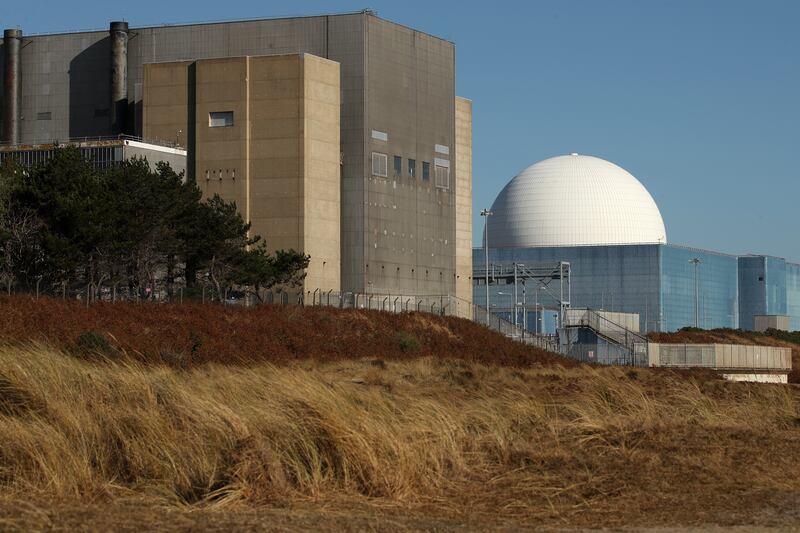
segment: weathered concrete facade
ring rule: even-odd
[[[217,194],[236,203],[246,220],[251,221],[253,234],[262,236],[271,250],[296,249],[312,256],[305,282],[307,288],[340,291],[340,147],[339,132],[340,108],[339,63],[307,54],[289,55],[214,59],[146,65],[144,75],[144,129],[146,137],[156,138],[182,131],[192,146],[198,185],[207,198]],[[231,122],[216,125],[212,122],[218,114],[225,114]]]
[[[455,176],[456,214],[456,296],[461,299],[470,302],[472,301],[472,203],[472,102],[466,98],[456,97],[456,172]]]
[[[191,64],[204,59],[295,54],[311,54],[340,63],[339,159],[341,164],[340,274],[342,290],[362,292],[417,294],[459,294],[470,300],[471,291],[457,290],[458,281],[470,276],[469,269],[458,269],[457,255],[471,255],[464,236],[469,217],[459,224],[459,204],[462,212],[469,201],[461,186],[471,185],[457,166],[470,164],[459,150],[456,137],[455,48],[452,43],[364,13],[209,24],[126,29],[119,25],[105,31],[22,37],[19,135],[22,143],[114,134],[118,128],[131,135],[148,137],[158,125],[157,139],[187,146],[187,175],[201,182],[206,178],[194,151],[200,152],[197,122],[184,117],[197,114],[195,94],[179,94],[179,87],[192,87],[199,72],[191,67],[170,75],[186,78],[172,80],[176,89],[158,97],[164,103],[158,113],[146,113],[145,65],[181,61]],[[121,93],[117,81],[127,76],[127,106],[115,100]],[[124,43],[128,69],[123,73],[115,59],[121,55]],[[387,164],[373,173],[373,153]],[[219,150],[207,144],[202,150]],[[213,159],[219,154],[198,156]],[[257,214],[254,202],[251,215]]]

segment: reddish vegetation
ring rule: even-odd
[[[568,360],[548,352],[520,344],[467,320],[416,313],[392,314],[373,311],[266,306],[254,308],[228,307],[206,304],[161,304],[101,303],[86,307],[79,302],[43,298],[38,300],[28,297],[2,297],[0,301],[0,341],[15,342],[29,340],[45,342],[68,349],[78,349],[80,336],[91,332],[102,334],[114,348],[138,359],[189,366],[207,362],[249,364],[261,362],[279,363],[304,358],[323,360],[362,358],[402,359],[428,355],[515,366],[542,364],[574,365]]]
[[[716,329],[714,330],[685,330],[669,333],[652,333],[648,335],[649,339],[655,342],[670,344],[694,343],[703,344],[713,343],[720,344],[735,344],[788,347],[792,349],[792,369],[788,378],[790,383],[800,383],[800,344],[768,334],[746,331],[727,329]]]

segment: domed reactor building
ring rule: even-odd
[[[689,326],[704,328],[779,329],[800,330],[800,266],[776,257],[757,255],[739,256],[668,244],[666,229],[657,204],[641,182],[623,168],[600,158],[575,153],[543,160],[523,170],[504,187],[489,210],[482,212],[485,222],[483,247],[473,249],[473,301],[480,306],[488,305],[490,311],[534,333],[551,333],[582,309],[596,310],[605,319],[622,324],[633,332],[672,331]]]

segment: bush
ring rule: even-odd
[[[79,335],[76,341],[77,354],[83,357],[92,358],[115,358],[121,355],[119,351],[109,340],[105,334],[95,331],[88,331]]]
[[[419,340],[414,336],[408,333],[404,332],[398,332],[396,335],[396,341],[399,348],[402,353],[415,353],[421,351],[421,344]]]

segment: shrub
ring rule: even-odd
[[[119,350],[112,345],[107,336],[102,333],[95,331],[88,331],[79,335],[76,341],[77,354],[83,357],[92,358],[115,358],[119,356]]]
[[[402,353],[415,353],[421,351],[421,344],[418,338],[406,332],[398,332],[396,335],[396,342],[399,348]]]

